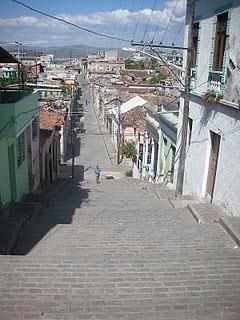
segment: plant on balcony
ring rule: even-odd
[[[123,145],[121,151],[122,156],[126,157],[127,158],[131,158],[133,159],[135,157],[136,153],[135,145],[132,143],[127,143]]]
[[[209,90],[205,93],[204,93],[202,97],[205,102],[206,100],[206,102],[211,104],[217,102],[219,102],[223,97],[223,95],[213,90]]]

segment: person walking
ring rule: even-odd
[[[95,170],[96,183],[100,183],[99,178],[100,180],[101,170],[98,165],[96,165]]]

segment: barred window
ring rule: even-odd
[[[17,164],[19,168],[23,162],[24,161],[26,156],[25,149],[25,136],[24,131],[17,139]]]

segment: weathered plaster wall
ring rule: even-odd
[[[9,170],[8,148],[8,139],[4,138],[0,139],[0,151],[1,155],[0,168],[0,178],[1,176],[0,183],[0,201],[3,203],[1,204],[5,204],[11,200],[10,181]]]
[[[226,56],[226,66],[224,71],[225,77],[225,84],[224,99],[234,102],[239,102],[240,94],[240,39],[239,35],[240,25],[240,4],[239,0],[215,0],[211,1],[207,0],[195,1],[195,21],[199,21],[200,25],[196,71],[196,86],[195,91],[202,93],[208,91],[208,85],[209,67],[211,60],[211,55],[213,39],[213,35],[215,35],[214,26],[214,19],[217,15],[229,9],[230,14],[229,42],[227,41],[225,58]],[[185,27],[185,46],[187,46],[187,38],[188,26]],[[186,53],[185,51],[183,62],[186,66]]]
[[[201,98],[196,96],[192,96],[190,107],[190,112],[189,117],[193,119],[192,137],[190,146],[187,150],[186,165],[184,185],[184,194],[194,194],[201,198],[205,197],[210,151],[210,130],[221,136],[218,163],[213,200],[214,203],[222,205],[233,215],[240,216],[240,167],[238,164],[240,161],[240,149],[239,145],[240,127],[240,111],[221,104],[212,104],[214,105],[205,104]]]

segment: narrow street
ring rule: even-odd
[[[93,168],[98,164],[103,172],[118,172],[119,168],[111,164],[104,140],[99,127],[92,103],[88,103],[85,119],[86,133],[80,135],[81,143],[80,154],[76,155],[75,168],[75,180],[64,178],[57,184],[55,193],[48,206],[39,216],[35,222],[26,228],[13,256],[1,256],[0,265],[0,320],[39,319],[43,320],[68,319],[106,319],[217,320],[240,320],[240,253],[235,244],[219,224],[197,224],[186,209],[173,209],[167,198],[167,191],[157,186],[141,182],[128,177],[117,179],[106,179],[102,176],[99,184],[96,183]],[[83,90],[82,103],[91,98],[87,85]],[[154,192],[157,187],[159,192]]]

